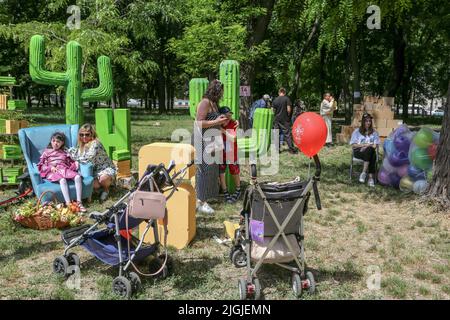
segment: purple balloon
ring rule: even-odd
[[[389,185],[390,183],[389,172],[383,169],[381,169],[378,174],[378,182],[382,184],[383,185]]]
[[[397,136],[402,135],[408,132],[409,130],[407,126],[406,125],[402,125],[400,126],[395,130],[393,134],[393,138],[395,138]]]
[[[395,173],[391,173],[390,175],[389,173],[390,185],[396,188],[399,188],[399,184],[400,184],[401,177]]]
[[[426,175],[425,171],[422,170],[413,166],[414,165],[409,165],[408,168],[408,174],[413,181],[421,180],[425,180],[426,179]]]
[[[394,151],[388,158],[391,165],[395,167],[398,167],[409,163],[408,151],[400,151],[396,150],[398,151]]]
[[[411,142],[409,138],[404,134],[400,134],[402,135],[396,135],[396,136],[393,141],[396,150],[401,151],[408,152],[409,150],[410,144]]]
[[[408,174],[408,169],[409,165],[407,164],[405,165],[404,165],[400,167],[398,167],[397,174],[401,177],[402,177]]]

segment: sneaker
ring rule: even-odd
[[[367,174],[364,172],[363,171],[360,175],[359,180],[360,183],[365,183],[365,181]]]
[[[234,194],[232,195],[232,199],[234,202],[238,201],[241,195],[241,190],[239,189],[240,190],[236,190]]]
[[[204,204],[200,206],[198,210],[200,213],[209,214],[214,214],[214,210],[205,202]]]
[[[103,202],[108,198],[109,193],[105,191],[103,191],[100,196],[100,201]]]
[[[374,179],[372,178],[371,177],[368,181],[368,186],[371,187],[375,187]]]

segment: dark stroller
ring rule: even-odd
[[[112,289],[114,293],[120,296],[129,298],[132,294],[140,289],[141,281],[137,273],[147,276],[157,276],[166,277],[169,271],[170,261],[166,250],[164,254],[160,254],[160,246],[157,223],[154,219],[146,220],[133,218],[127,214],[128,200],[131,195],[138,190],[152,191],[156,189],[163,193],[168,192],[167,201],[171,197],[182,180],[187,170],[194,163],[192,162],[171,177],[170,172],[175,166],[173,160],[167,169],[161,164],[157,166],[149,165],[145,173],[135,187],[126,194],[111,207],[102,213],[96,212],[91,213],[90,217],[96,221],[93,225],[85,225],[67,230],[61,235],[65,246],[64,254],[56,258],[53,263],[53,271],[57,274],[68,277],[79,270],[80,260],[77,254],[68,251],[77,246],[81,246],[98,259],[109,266],[119,266],[119,276],[113,280]],[[148,268],[150,274],[143,274],[138,271],[134,263],[145,259],[150,256],[154,257]],[[132,235],[132,230],[144,222],[148,223],[139,239]],[[144,238],[151,227],[153,229],[155,242],[151,244],[144,244]],[[129,271],[131,265],[138,273]],[[107,226],[100,229],[99,226],[103,224]]]
[[[245,279],[240,279],[238,284],[240,299],[244,300],[250,298],[257,300],[261,298],[261,286],[257,274],[263,263],[273,263],[292,272],[292,287],[296,297],[300,297],[304,289],[311,294],[315,292],[315,283],[314,276],[310,271],[306,272],[304,253],[304,215],[307,211],[310,195],[313,190],[317,207],[320,211],[321,206],[317,183],[320,177],[321,167],[317,154],[314,158],[316,169],[314,176],[306,181],[293,181],[285,183],[263,183],[259,184],[256,178],[256,165],[251,166],[252,181],[245,193],[242,213],[244,220],[240,229],[236,230],[232,248],[230,254],[231,260],[236,267],[247,267],[247,275]],[[272,260],[266,258],[269,253],[277,252]],[[252,262],[257,262],[253,267]],[[294,267],[291,262],[295,262]],[[273,249],[278,246],[277,250]]]

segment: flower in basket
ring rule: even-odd
[[[14,220],[19,222],[23,220],[32,216],[35,212],[35,207],[36,205],[34,201],[28,201],[26,202],[14,212]]]

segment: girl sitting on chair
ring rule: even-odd
[[[74,180],[76,190],[77,204],[81,212],[86,212],[86,210],[82,204],[81,198],[82,194],[82,178],[78,172],[79,164],[71,158],[65,147],[66,136],[61,132],[55,132],[51,137],[50,143],[41,156],[38,164],[38,168],[41,177],[52,182],[59,182],[61,187],[62,193],[67,206],[71,203],[69,194],[69,190],[67,180]]]
[[[349,144],[352,145],[354,157],[364,161],[363,172],[360,174],[359,181],[364,184],[368,173],[369,174],[368,185],[371,187],[375,187],[374,178],[377,156],[377,148],[380,143],[380,139],[378,133],[373,129],[372,116],[365,112],[362,117],[361,127],[354,130]]]

